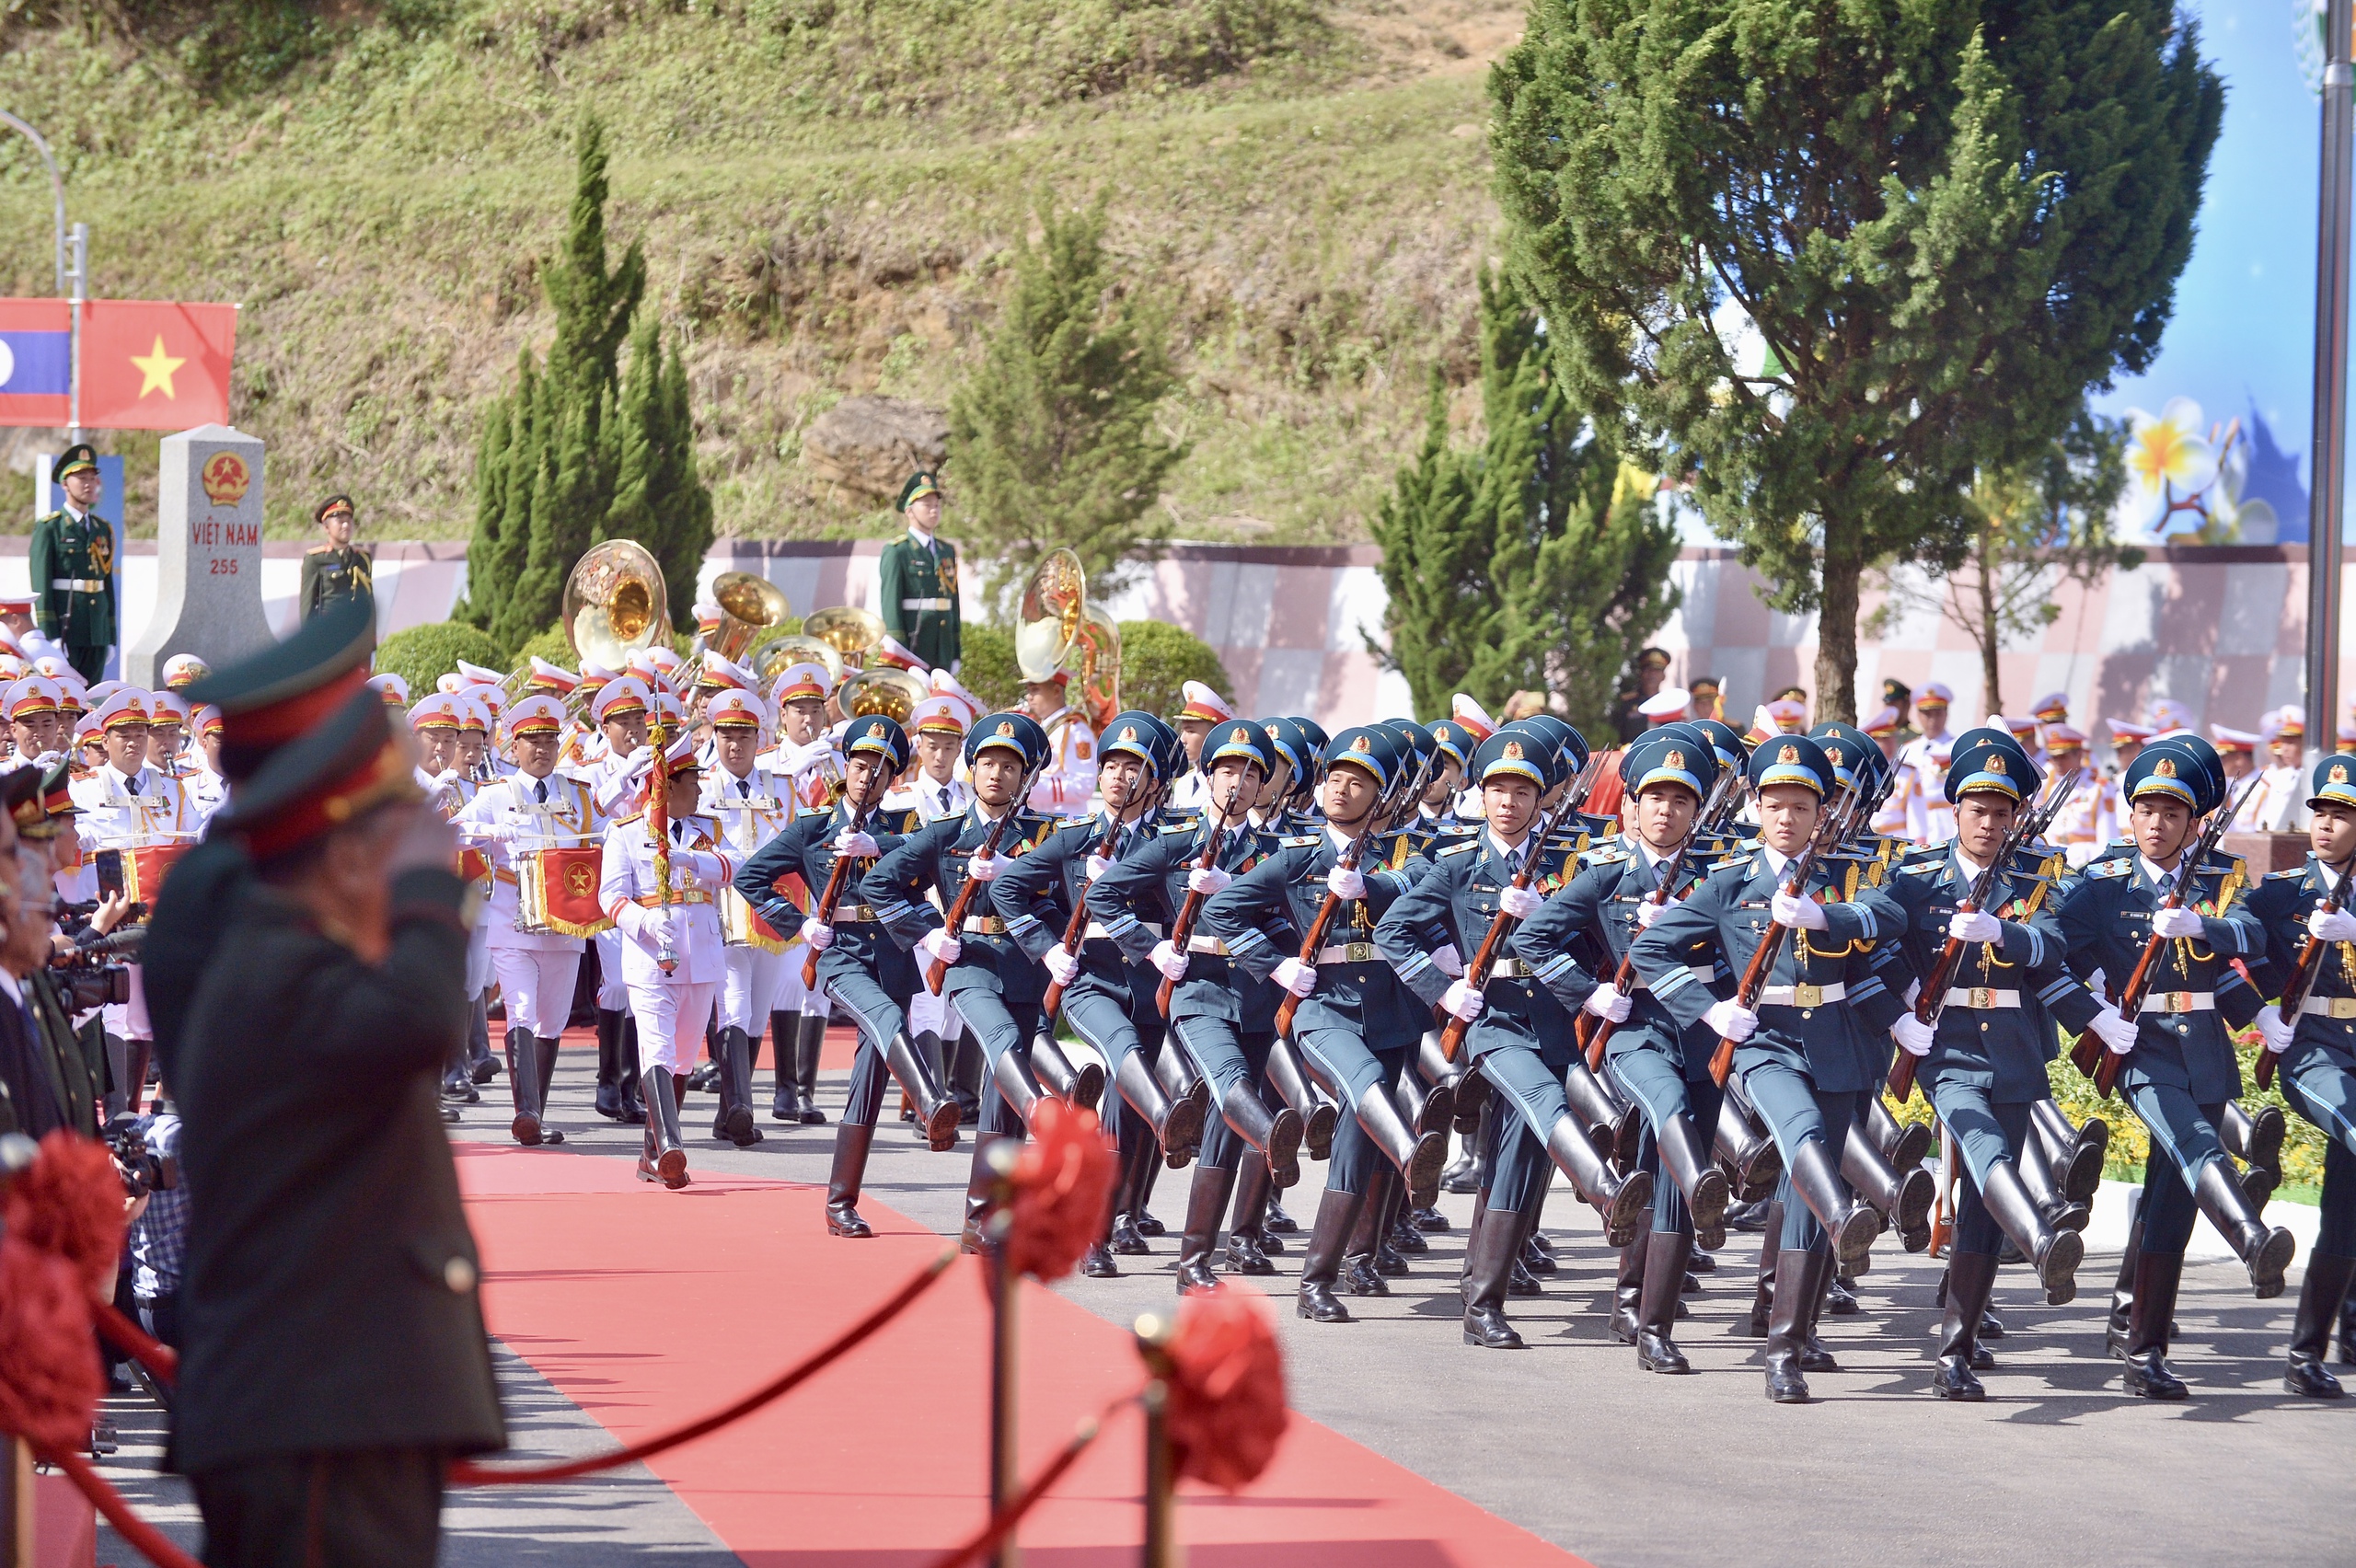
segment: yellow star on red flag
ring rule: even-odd
[[[149,393],[160,388],[167,398],[176,398],[173,383],[173,374],[187,362],[185,358],[171,357],[167,353],[161,336],[156,334],[150,353],[144,356],[130,356],[130,363],[142,373],[143,381],[138,396],[143,398]]]

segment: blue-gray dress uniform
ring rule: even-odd
[[[2319,951],[2312,981],[2294,1019],[2284,1021],[2271,1002],[2259,1017],[2269,1048],[2277,1050],[2278,1087],[2286,1103],[2327,1135],[2317,1238],[2308,1257],[2291,1343],[2284,1386],[2292,1392],[2312,1397],[2336,1397],[2340,1386],[2321,1366],[2336,1319],[2356,1274],[2356,942],[2334,940]],[[2249,895],[2247,907],[2265,931],[2266,961],[2258,973],[2268,994],[2278,998],[2294,973],[2316,913],[2335,891],[2348,903],[2348,863],[2328,868],[2312,852],[2304,865],[2269,875]],[[2356,755],[2342,754],[2322,759],[2312,771],[2309,808],[2356,811]]]
[[[915,1101],[928,1142],[936,1151],[954,1147],[961,1112],[906,1033],[906,1006],[921,981],[915,960],[890,937],[873,908],[863,902],[857,865],[848,870],[830,927],[833,938],[817,955],[818,989],[850,1010],[860,1035],[828,1184],[827,1222],[831,1234],[864,1239],[873,1232],[855,1209],[889,1074]],[[847,799],[826,812],[806,813],[793,820],[739,869],[733,885],[777,931],[799,930],[803,914],[777,890],[780,881],[797,873],[815,899],[833,876],[837,836],[860,827],[859,814]],[[907,762],[907,742],[896,722],[880,714],[855,719],[843,740],[846,757],[873,755],[888,777]],[[885,854],[923,825],[915,811],[879,809],[867,815],[863,829]]]
[[[1349,1321],[1332,1288],[1382,1160],[1400,1170],[1417,1205],[1431,1202],[1445,1148],[1445,1133],[1415,1134],[1401,1117],[1389,1090],[1412,1043],[1395,1033],[1407,1001],[1372,938],[1377,920],[1413,879],[1408,872],[1383,868],[1385,847],[1379,843],[1363,851],[1364,896],[1343,900],[1311,963],[1315,986],[1292,1016],[1292,1038],[1308,1066],[1354,1114],[1341,1119],[1304,1266],[1298,1310],[1314,1321]],[[1269,857],[1207,902],[1200,920],[1206,934],[1224,944],[1230,962],[1254,979],[1266,981],[1299,952],[1290,933],[1311,930],[1349,839],[1331,827],[1281,838]],[[1340,732],[1323,748],[1324,767],[1349,766],[1368,772],[1380,790],[1388,790],[1402,763],[1396,742],[1380,731],[1364,727]],[[1370,1267],[1354,1287],[1365,1293],[1388,1290]]]
[[[2238,859],[2216,855],[2198,868],[2155,866],[2138,853],[2097,860],[2063,893],[2059,916],[2072,970],[2084,980],[2101,974],[2105,991],[2123,990],[2140,960],[2168,889],[2180,875],[2192,878],[2187,905],[2200,916],[2200,937],[2168,939],[2158,949],[2117,1086],[2149,1131],[2151,1143],[2125,1334],[2113,1336],[2123,1355],[2127,1390],[2146,1397],[2182,1399],[2187,1389],[2165,1365],[2170,1317],[2195,1216],[2205,1213],[2244,1261],[2261,1299],[2281,1293],[2294,1244],[2288,1232],[2266,1227],[2236,1180],[2217,1131],[2227,1104],[2242,1092],[2239,1064],[2229,1032],[2230,1020],[2254,1019],[2260,998],[2232,961],[2263,956],[2265,932],[2246,905],[2245,868]],[[2197,819],[2223,802],[2226,785],[2212,747],[2188,735],[2148,745],[2128,768],[2121,790],[2129,804],[2148,797],[2181,801]]]

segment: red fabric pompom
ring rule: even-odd
[[[75,1266],[18,1239],[14,1233],[0,1239],[0,1428],[52,1448],[75,1450],[87,1444],[104,1382],[93,1334],[90,1302]]]
[[[8,1185],[0,1216],[8,1234],[70,1263],[84,1279],[95,1299],[111,1299],[127,1229],[124,1186],[110,1152],[95,1139],[59,1127],[40,1140],[37,1159]]]
[[[1257,1293],[1225,1287],[1185,1296],[1178,1306],[1174,1332],[1162,1351],[1170,1364],[1165,1424],[1176,1474],[1234,1492],[1256,1479],[1271,1461],[1288,1422],[1283,1362],[1265,1298]]]
[[[1051,1282],[1069,1274],[1104,1228],[1118,1158],[1105,1144],[1098,1117],[1090,1110],[1074,1110],[1060,1101],[1046,1101],[1036,1109],[1031,1126],[1032,1137],[1020,1154],[1012,1177],[1014,1195],[1007,1262],[1015,1273]]]

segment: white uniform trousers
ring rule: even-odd
[[[478,920],[470,932],[467,954],[465,983],[468,998],[479,997],[489,988],[495,977],[491,961],[488,921]]]
[[[629,1006],[638,1023],[640,1065],[641,1076],[661,1066],[679,1075],[692,1070],[702,1053],[705,1025],[711,1014],[717,986],[712,982],[673,982],[631,985],[628,989]]]
[[[525,1029],[542,1039],[553,1040],[561,1034],[569,1017],[582,954],[579,949],[556,950],[514,948],[493,945],[489,951],[504,1003],[507,1030]]]
[[[626,940],[618,929],[609,929],[598,934],[594,940],[597,945],[600,966],[596,1007],[610,1011],[627,1011],[631,1006],[623,974],[622,943]]]
[[[753,946],[730,946],[725,951],[726,976],[722,987],[720,1019],[721,1028],[743,1028],[756,1044],[768,1025],[769,1013],[785,1006],[778,1000],[789,977],[796,988],[800,983],[801,952],[771,953]]]

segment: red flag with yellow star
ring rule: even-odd
[[[181,430],[206,423],[229,423],[229,384],[237,314],[237,306],[142,301],[89,301],[83,306],[81,423],[87,428]]]

